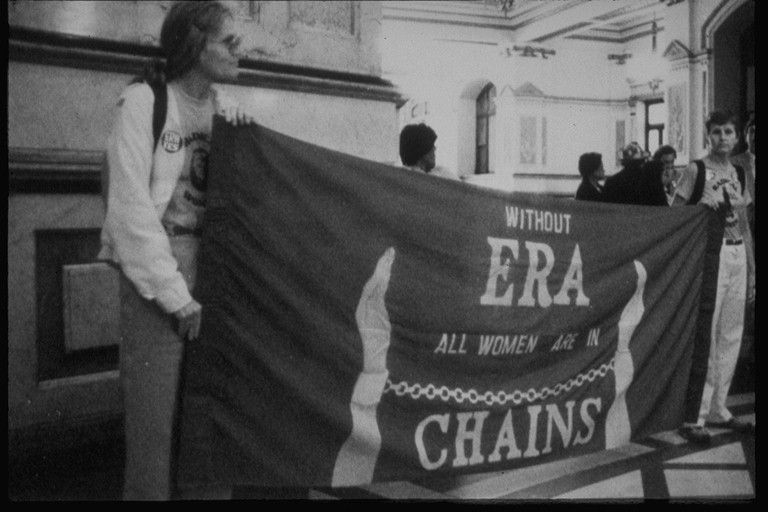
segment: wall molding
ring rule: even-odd
[[[565,36],[566,39],[580,40],[598,42],[604,42],[618,44],[624,44],[630,41],[654,35],[652,30],[648,30],[623,37],[614,38],[605,36],[592,36],[588,34],[577,34],[569,36]],[[664,31],[664,27],[659,27],[656,32],[657,34]]]
[[[42,194],[57,193],[76,193],[97,194],[101,193],[101,177],[107,166],[106,151],[75,150],[65,149],[12,147],[8,149],[9,193],[13,194],[24,193],[38,193]]]
[[[577,97],[555,96],[551,95],[531,96],[526,95],[520,96],[516,94],[516,101],[520,102],[533,103],[583,104],[588,105],[596,105],[610,107],[624,107],[628,106],[628,99],[607,99],[595,98]]]
[[[9,27],[9,61],[84,69],[93,71],[122,73],[130,75],[139,75],[151,60],[162,60],[162,53],[159,47],[123,42],[14,27]],[[405,103],[404,97],[392,83],[377,76],[351,73],[310,67],[248,59],[242,59],[240,63],[240,76],[229,84],[266,88],[394,103],[398,107]]]
[[[579,181],[581,180],[581,176],[577,174],[562,174],[540,173],[514,173],[513,175],[515,179],[521,178],[526,179],[534,179],[539,180],[543,179],[548,180],[555,180],[560,181],[565,180],[569,181],[572,180]]]

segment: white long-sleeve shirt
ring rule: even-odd
[[[108,142],[109,182],[107,211],[101,235],[102,247],[98,257],[116,262],[142,296],[155,301],[168,313],[178,311],[192,300],[188,285],[179,269],[179,264],[173,253],[166,227],[176,225],[193,229],[199,227],[199,220],[204,207],[204,191],[191,186],[192,181],[200,182],[200,173],[191,166],[199,166],[201,151],[206,152],[206,165],[214,103],[213,98],[200,104],[199,117],[205,122],[190,123],[190,103],[173,84],[169,85],[166,120],[157,147],[153,149],[152,118],[154,95],[149,85],[138,83],[126,88],[118,104],[120,108]],[[187,189],[197,193],[191,194],[197,208],[186,208],[178,202],[191,195]]]

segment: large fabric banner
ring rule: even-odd
[[[610,205],[491,190],[369,161],[302,142],[258,126],[235,128],[215,119],[207,207],[195,294],[204,308],[201,339],[187,345],[177,475],[180,487],[209,484],[341,486],[492,471],[533,465],[618,446],[680,424],[698,308],[708,215],[703,207],[672,208]]]

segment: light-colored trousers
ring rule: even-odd
[[[124,408],[124,424],[126,451],[123,500],[170,500],[172,490],[172,464],[174,429],[179,402],[178,391],[183,342],[176,332],[172,315],[163,312],[157,304],[141,297],[132,283],[121,273],[121,317],[120,382]],[[170,238],[172,250],[190,289],[194,286],[199,239],[191,236],[179,236]]]
[[[727,245],[723,243],[720,253],[716,301],[712,320],[711,339],[707,373],[697,424],[704,425],[706,421],[718,423],[729,421],[733,416],[726,407],[726,401],[738,359],[742,337],[746,295],[747,265],[744,245]]]

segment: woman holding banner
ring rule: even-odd
[[[202,221],[205,210],[207,164],[214,113],[222,114],[232,124],[250,124],[254,119],[237,106],[229,104],[211,87],[214,82],[237,78],[240,38],[236,33],[233,16],[227,8],[216,2],[178,2],[171,7],[162,25],[160,41],[166,60],[162,82],[130,84],[120,96],[116,121],[108,142],[109,181],[106,218],[102,229],[100,258],[110,261],[121,270],[121,322],[120,381],[124,400],[126,453],[124,499],[170,499],[172,490],[171,460],[183,340],[197,338],[201,321],[201,306],[192,296]],[[226,497],[228,489],[199,489],[194,497]]]
[[[684,423],[679,430],[680,435],[694,443],[709,444],[711,436],[705,425],[728,429],[745,433],[754,433],[754,425],[733,415],[725,405],[739,354],[743,328],[745,299],[754,293],[754,283],[748,280],[748,266],[754,265],[746,246],[752,243],[744,214],[746,207],[752,200],[740,177],[741,172],[729,162],[728,156],[736,141],[735,117],[728,112],[714,111],[709,116],[706,126],[710,148],[708,155],[703,160],[691,162],[677,191],[676,204],[699,203],[721,212],[725,223],[712,244],[712,254],[705,262],[705,279],[712,278],[717,282],[705,283],[706,287],[714,289],[714,294],[704,289],[708,305],[700,314],[700,322],[704,312],[711,313],[711,323],[704,326],[709,336],[698,336],[694,350]]]

